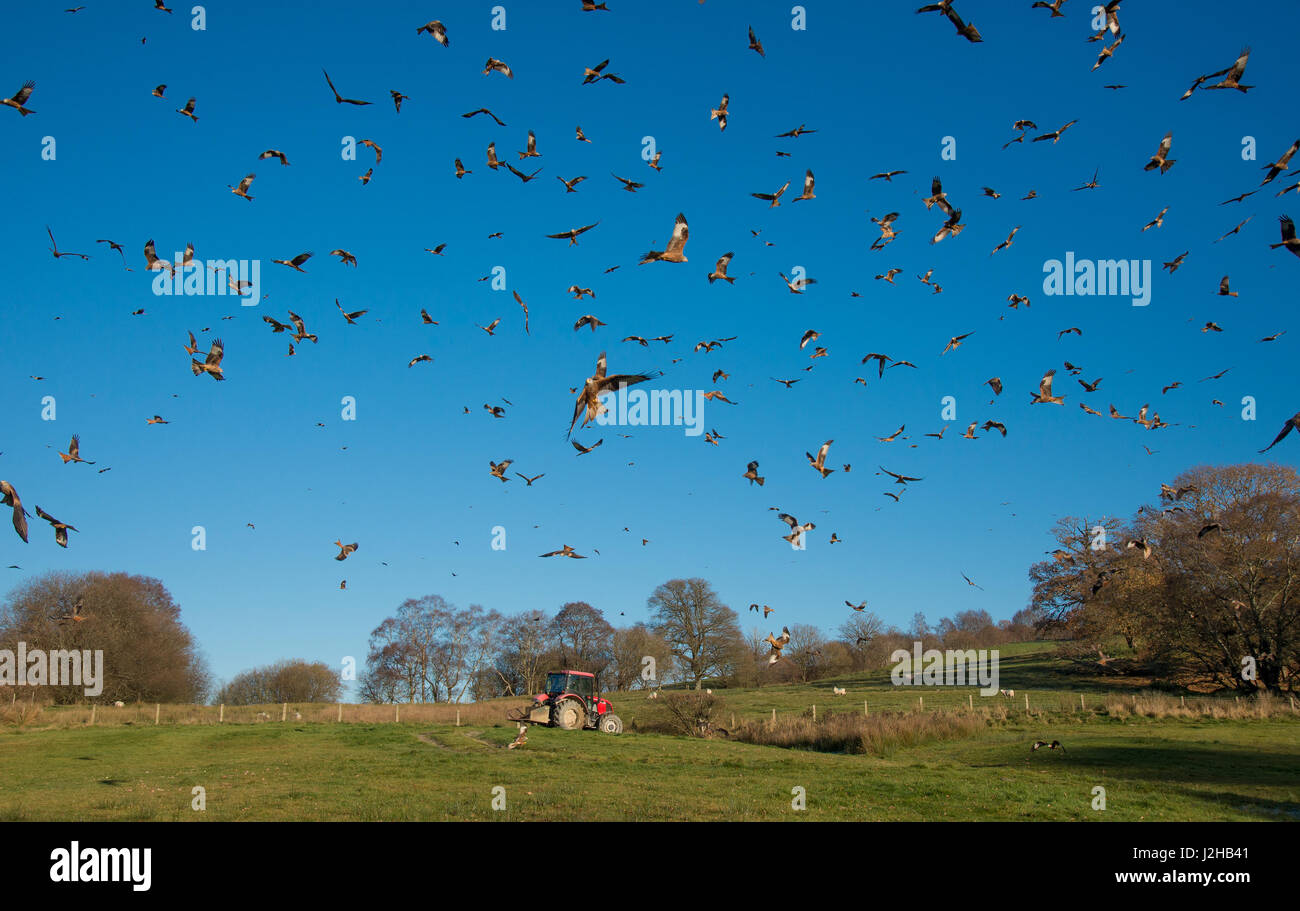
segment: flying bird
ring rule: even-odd
[[[513,80],[513,72],[509,66],[504,61],[489,57],[481,74],[486,75],[493,71],[501,72],[509,78]]]
[[[1031,404],[1046,403],[1064,405],[1064,396],[1053,396],[1052,391],[1052,384],[1055,373],[1055,369],[1051,369],[1045,373],[1040,381],[1039,392],[1032,395]]]
[[[336,103],[346,103],[354,105],[369,105],[371,102],[345,98],[340,95],[335,88],[327,72],[322,69],[328,84],[334,95]]]
[[[15,530],[24,543],[28,543],[28,527],[26,519],[28,515],[15,488],[8,481],[0,480],[0,502],[12,508],[12,523]]]
[[[582,389],[578,392],[572,420],[566,438],[570,435],[580,416],[585,413],[581,426],[585,426],[607,410],[600,397],[604,393],[619,390],[627,386],[650,380],[662,375],[658,370],[646,373],[607,375],[606,353],[602,352],[598,359],[595,373],[585,381]]]
[[[1158,167],[1162,175],[1177,162],[1167,157],[1172,145],[1172,130],[1163,137],[1157,151],[1143,168],[1146,172]]]
[[[828,452],[833,440],[827,440],[820,448],[816,458],[810,453],[805,453],[807,459],[810,465],[825,478],[835,470],[825,467],[825,462]]]
[[[35,112],[25,107],[25,105],[35,87],[35,81],[28,80],[22,86],[12,97],[0,99],[0,104],[14,108],[24,117]]]
[[[562,556],[577,559],[585,559],[586,557],[577,553],[572,546],[565,544],[562,549],[546,553],[538,556],[544,558],[558,556]]]
[[[340,548],[340,553],[334,558],[338,561],[343,561],[352,553],[359,549],[359,544],[355,543],[347,544],[343,544],[341,540],[336,540],[335,545]]]
[[[600,222],[598,222],[588,225],[553,234],[546,235],[546,237],[556,239],[568,239],[570,242],[570,246],[577,246],[577,237],[597,226]]]
[[[1279,221],[1282,240],[1278,243],[1269,245],[1271,250],[1283,247],[1300,258],[1300,239],[1297,239],[1295,224],[1289,215],[1281,215]]]
[[[212,376],[217,381],[225,380],[221,364],[224,354],[223,342],[219,339],[214,339],[203,364],[192,358],[191,362],[192,372],[195,377],[205,373]]]
[[[684,254],[684,248],[689,236],[688,224],[684,214],[679,213],[676,218],[673,231],[665,251],[659,251],[651,250],[644,254],[639,264],[643,264],[656,261],[679,263],[688,261]]]
[[[1259,452],[1264,453],[1276,445],[1294,429],[1300,430],[1300,413],[1298,413],[1287,420],[1284,424],[1281,430],[1270,444]]]
[[[727,111],[729,103],[729,94],[724,94],[721,99],[717,108],[711,110],[711,114],[710,119],[718,119],[720,131],[725,131],[728,115]]]
[[[79,435],[73,434],[71,439],[67,453],[59,453],[63,465],[72,462],[90,464],[95,464],[95,462],[82,459],[79,454],[79,448],[80,440]]]
[[[449,40],[448,40],[445,27],[441,21],[437,20],[433,20],[417,28],[417,35],[425,33],[429,34],[440,44],[444,47],[449,47]]]
[[[38,504],[35,508],[38,517],[47,521],[53,526],[55,533],[55,539],[57,544],[66,549],[68,545],[68,531],[78,531],[78,529],[71,525],[60,521],[43,511]]]

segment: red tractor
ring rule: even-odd
[[[535,696],[532,706],[526,710],[518,710],[509,717],[512,721],[556,727],[565,730],[596,729],[606,733],[619,734],[623,729],[621,718],[611,712],[611,704],[599,695],[599,679],[592,673],[573,670],[548,673],[546,692]]]

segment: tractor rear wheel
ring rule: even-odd
[[[623,732],[623,725],[621,719],[616,715],[607,713],[601,717],[598,726],[599,730],[604,733],[619,734]]]
[[[578,699],[569,698],[562,700],[552,708],[552,723],[555,727],[565,730],[579,730],[584,726],[586,713]]]

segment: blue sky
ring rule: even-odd
[[[1097,72],[1087,3],[1070,0],[1057,20],[1025,3],[958,0],[986,40],[970,45],[941,17],[904,4],[807,4],[807,29],[792,30],[790,4],[609,1],[610,13],[580,13],[578,3],[506,4],[506,30],[492,30],[492,3],[267,5],[208,3],[206,31],[193,31],[184,6],[91,2],[74,16],[45,3],[0,37],[0,95],[36,79],[29,118],[0,107],[7,204],[0,235],[14,265],[6,277],[0,473],[24,499],[79,527],[66,551],[33,519],[31,544],[0,534],[9,580],[52,569],[119,569],[162,579],[220,678],[285,657],[363,660],[369,631],[405,598],[432,594],[509,613],[587,600],[620,625],[646,619],[645,598],[665,579],[704,575],[739,613],[753,600],[779,609],[771,622],[837,626],[860,599],[890,623],[978,608],[1006,618],[1028,602],[1027,567],[1052,545],[1047,530],[1061,514],[1128,515],[1182,469],[1251,460],[1295,409],[1297,331],[1265,345],[1256,340],[1291,326],[1297,259],[1270,249],[1294,170],[1238,205],[1216,204],[1253,188],[1296,137],[1290,43],[1300,12],[1292,3],[1124,5],[1125,44]],[[716,448],[675,428],[588,428],[575,438],[605,445],[579,459],[564,438],[574,396],[604,349],[612,372],[663,369],[657,389],[713,389],[712,373],[735,406],[709,403],[703,423],[724,436]],[[164,259],[194,242],[198,259],[261,259],[262,303],[244,309],[234,297],[155,297],[141,250],[151,237]],[[1042,264],[1071,250],[1080,258],[1153,260],[1152,304],[1134,308],[1125,297],[1045,297]],[[190,375],[185,331],[225,340],[225,383]],[[1249,43],[1248,92],[1183,92],[1197,75],[1227,67]],[[485,166],[487,142],[514,164],[534,129],[543,173],[528,185]],[[936,174],[968,226],[960,236],[929,244],[943,217],[920,203]],[[689,263],[636,265],[645,249],[663,249],[678,211],[690,220]],[[260,317],[292,310],[321,338],[293,356]],[[1081,412],[1078,402],[1131,415],[1147,402],[1175,427],[1157,431]],[[805,552],[791,551],[771,505],[817,525]],[[1003,146],[1022,117],[1048,131],[1077,118],[1060,141]],[[342,138],[374,139],[385,151],[369,185],[359,183],[373,153],[341,160]],[[1043,372],[1054,367],[1066,407],[1028,404]],[[897,210],[900,238],[872,253],[875,217]],[[1176,165],[1166,175],[1141,168],[1170,129]],[[924,478],[894,504],[877,466]],[[916,363],[879,378],[859,360],[873,350]],[[582,69],[606,59],[627,84],[581,85]],[[823,480],[803,457],[830,438],[836,472]],[[960,439],[969,421],[1002,420],[1009,435]],[[777,276],[799,265],[818,282],[794,297]],[[75,432],[93,466],[62,465],[57,455]],[[730,250],[734,286],[704,280],[719,255]],[[600,220],[575,248],[543,236]],[[1061,366],[1068,359],[1103,385],[1087,395]],[[810,327],[831,355],[812,361],[797,342]],[[806,167],[815,171],[817,199],[792,204]],[[446,23],[450,48],[415,30],[433,17]],[[47,223],[62,249],[92,254],[88,262],[48,255]],[[708,116],[724,92],[732,99],[725,133]],[[269,261],[315,250],[301,275]],[[374,101],[367,107],[334,104],[322,66],[344,96]],[[750,197],[793,181],[779,209]],[[516,78],[481,73],[489,55],[509,62]],[[657,173],[640,156],[645,136],[664,152]],[[956,396],[957,417],[940,441],[941,404]],[[619,339],[673,333],[673,343],[645,348]],[[334,562],[336,537],[362,545],[345,563]],[[505,485],[487,472],[502,457],[516,460]],[[226,188],[256,171],[249,203]],[[740,478],[752,458],[768,481],[762,489]],[[538,560],[566,543],[590,558]],[[574,333],[573,321],[590,312],[609,325]],[[696,341],[735,336],[710,354],[692,352]],[[355,270],[325,254],[338,246],[358,256]],[[96,237],[123,243],[130,272]],[[507,291],[476,279],[504,266]],[[818,132],[782,141],[772,137],[802,123]],[[974,331],[960,349],[938,356],[950,336]],[[488,106],[508,125],[459,114]],[[292,165],[256,159],[267,148],[283,149]],[[994,404],[984,381],[997,374],[1007,387]],[[333,301],[368,314],[346,326]],[[41,420],[44,395],[56,396],[57,421]],[[357,421],[339,419],[346,395],[357,398]],[[192,526],[205,526],[207,550],[191,550]],[[506,528],[507,550],[490,549],[493,526]],[[1257,398],[1258,420],[1241,420],[1246,395]],[[1267,456],[1295,464],[1290,439]],[[579,303],[564,291],[573,283],[597,292]],[[198,124],[174,112],[194,95]],[[530,304],[530,336],[510,290]],[[1256,138],[1257,161],[1242,160],[1244,136]],[[1005,307],[1011,292],[1031,297],[1030,309]],[[555,177],[589,176],[571,195]],[[610,171],[647,185],[625,193]],[[941,159],[943,137],[955,138],[956,160]],[[746,49],[752,24],[768,56]],[[1240,297],[1215,296],[1224,273]],[[55,138],[56,160],[42,160],[43,138]],[[930,267],[942,295],[916,281]],[[513,402],[499,421],[481,406]],[[901,267],[892,288],[871,276]],[[512,472],[547,475],[529,489]],[[1168,205],[1163,228],[1139,230]],[[1175,275],[1159,267],[1189,249]],[[1098,170],[1099,189],[1072,193]],[[1013,246],[988,254],[1018,224]],[[411,96],[396,114],[388,90]],[[907,440],[879,443],[905,423]],[[869,175],[905,168],[890,184]],[[803,378],[789,391],[768,377]],[[1213,241],[1249,215],[1239,235]],[[475,328],[502,318],[494,338]],[[474,173],[454,179],[455,157]]]

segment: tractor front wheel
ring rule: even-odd
[[[571,698],[560,701],[552,710],[552,723],[555,727],[565,730],[579,730],[584,726],[586,713],[582,705],[576,699]]]
[[[616,715],[607,713],[601,717],[598,727],[602,733],[619,734],[623,732],[623,725],[621,719]]]

